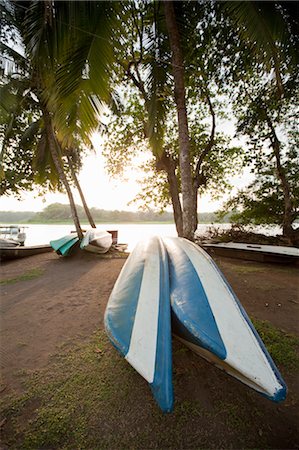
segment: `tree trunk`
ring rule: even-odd
[[[69,166],[71,170],[72,177],[75,183],[77,189],[79,193],[85,213],[92,228],[96,228],[96,225],[93,219],[88,206],[85,199],[84,195],[79,182],[70,156],[67,156]]]
[[[291,197],[289,184],[285,174],[285,172],[281,164],[280,151],[280,144],[277,138],[272,142],[272,147],[275,155],[276,161],[276,165],[277,173],[281,183],[283,192],[284,202],[284,214],[282,226],[283,230],[283,235],[292,241],[292,236],[294,231],[292,226],[293,218],[293,206]]]
[[[276,162],[276,169],[278,177],[281,183],[283,193],[284,203],[284,214],[282,226],[283,230],[283,235],[290,240],[291,244],[293,242],[295,231],[292,226],[294,218],[294,210],[289,183],[286,176],[285,171],[281,163],[281,159],[280,142],[278,138],[274,127],[268,115],[266,115],[268,125],[271,131],[271,135],[270,139],[272,148],[275,156]]]
[[[172,63],[174,79],[175,99],[177,110],[179,138],[179,160],[181,175],[183,214],[183,236],[192,241],[194,237],[194,217],[196,213],[194,210],[192,176],[190,157],[190,144],[185,96],[184,69],[182,53],[181,48],[179,31],[175,15],[174,5],[173,1],[164,0],[164,4],[166,24],[170,41],[170,45],[172,54]]]
[[[72,215],[77,234],[80,240],[83,238],[83,235],[81,227],[73,196],[71,189],[64,171],[60,161],[59,155],[57,151],[57,145],[56,137],[53,130],[51,118],[48,112],[43,108],[43,115],[49,148],[53,161],[60,179],[64,186],[66,190],[69,200]]]
[[[198,224],[198,217],[197,213],[198,203],[198,190],[201,185],[205,185],[206,179],[202,171],[202,165],[205,159],[209,154],[212,150],[214,145],[215,140],[216,122],[216,117],[213,105],[207,90],[205,92],[206,99],[209,106],[209,110],[212,118],[212,123],[209,141],[199,157],[196,166],[193,182],[193,200],[194,204],[193,208],[196,213],[194,219],[194,232],[196,231]]]
[[[177,177],[175,172],[176,164],[174,160],[164,152],[161,158],[156,162],[156,166],[157,170],[163,170],[166,172],[172,204],[176,229],[179,237],[183,237],[183,221],[181,204],[179,194],[179,189]]]
[[[170,193],[173,209],[174,217],[177,233],[179,237],[183,237],[184,236],[183,227],[183,221],[181,204],[179,196],[179,193],[177,179],[174,171],[170,170],[167,174],[167,178],[168,180]]]
[[[196,214],[194,214],[193,219],[193,233],[195,233],[197,229],[198,225],[198,216],[197,212],[198,204],[198,189],[194,184],[193,191],[193,197],[192,195],[193,207],[194,211],[196,211]]]

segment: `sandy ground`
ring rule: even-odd
[[[1,366],[2,376],[10,383],[14,383],[14,374],[21,369],[35,369],[47,364],[49,356],[53,353],[58,345],[69,339],[75,340],[89,337],[93,331],[103,326],[103,315],[107,301],[115,281],[124,262],[124,259],[114,259],[100,260],[92,255],[85,255],[80,258],[60,258],[54,253],[48,253],[4,264],[1,268],[1,279],[8,279],[13,278],[37,268],[44,273],[34,279],[1,286]]]
[[[33,279],[14,282],[1,286],[1,359],[2,385],[19,389],[17,374],[23,369],[35,370],[48,364],[50,355],[54,353],[61,344],[69,339],[74,341],[88,339],[94,331],[103,328],[103,315],[110,292],[125,261],[124,259],[101,259],[93,255],[78,255],[68,258],[62,258],[53,253],[48,253],[1,265],[1,280],[12,279],[36,269],[40,270],[40,275]],[[299,335],[298,323],[299,301],[298,267],[263,264],[218,257],[216,260],[248,313],[258,319],[265,320],[286,331]],[[293,376],[287,380],[293,396],[293,404],[289,405],[281,426],[292,442],[296,442],[296,415],[294,411],[298,408],[298,380]]]

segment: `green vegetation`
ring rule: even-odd
[[[71,212],[69,205],[57,203],[55,203],[48,206],[41,212],[14,212],[8,211],[0,212],[0,221],[3,223],[32,223],[67,224],[72,222]],[[160,213],[152,210],[135,212],[125,211],[111,211],[95,208],[91,208],[90,210],[94,219],[98,223],[121,223],[125,222],[134,223],[154,222],[161,223],[173,223],[173,214],[169,212]],[[198,215],[200,223],[207,223],[220,222],[215,213],[202,213]],[[83,207],[76,204],[76,207],[81,223],[87,223]],[[229,214],[220,220],[223,222],[229,222]]]
[[[40,277],[44,272],[44,270],[40,268],[34,268],[17,277],[7,279],[3,280],[0,281],[0,285],[14,284],[20,281],[26,281],[34,279]]]
[[[266,321],[261,321],[254,318],[253,323],[261,337],[274,361],[279,365],[283,365],[287,369],[294,370],[299,368],[299,358],[298,353],[299,339],[297,336],[283,332],[283,331],[273,326],[270,322]]]
[[[21,212],[13,211],[0,211],[0,223],[13,224],[25,223],[29,221],[36,213],[32,211],[19,211]]]
[[[244,163],[256,173],[256,182],[237,197],[238,210],[244,208],[242,219],[250,222],[274,217],[282,227],[284,236],[294,243],[298,234],[293,227],[298,207],[296,200],[298,177],[296,169],[298,140],[295,120],[298,86],[298,32],[298,15],[294,2],[243,2],[131,1],[123,2],[84,1],[25,2],[26,6],[18,2],[8,0],[1,3],[1,55],[3,59],[0,82],[0,139],[2,146],[0,176],[0,192],[5,195],[20,196],[22,192],[39,186],[40,193],[50,190],[64,190],[68,195],[73,219],[79,238],[82,234],[72,190],[76,186],[92,227],[94,222],[85,201],[77,176],[85,151],[92,149],[91,134],[100,130],[109,143],[107,152],[115,172],[123,168],[124,159],[131,158],[130,170],[138,164],[137,151],[141,148],[144,156],[149,148],[153,151],[150,164],[144,161],[144,177],[139,198],[143,207],[151,203],[162,208],[171,204],[178,235],[193,240],[197,224],[198,197],[207,191],[222,199],[238,164]],[[241,148],[231,146],[229,136],[225,137],[218,130],[232,123],[236,124],[237,131],[249,141],[245,159]],[[16,49],[15,41],[22,50]]]
[[[178,342],[174,346],[174,366],[182,364],[179,359],[184,358],[184,368],[174,374],[175,389],[177,400],[174,412],[169,415],[162,415],[151,396],[147,383],[118,354],[108,341],[106,334],[101,331],[94,334],[88,342],[79,343],[67,342],[60,347],[58,354],[52,356],[50,365],[33,373],[21,373],[26,391],[23,395],[13,392],[3,397],[1,404],[1,413],[5,420],[3,443],[11,448],[33,449],[38,448],[88,449],[93,448],[109,449],[114,448],[177,448],[197,442],[198,446],[218,448],[223,435],[217,437],[222,426],[226,427],[230,440],[233,435],[235,442],[254,448],[261,443],[259,435],[255,436],[247,431],[253,427],[264,428],[260,421],[261,412],[255,402],[259,396],[241,385],[243,396],[235,396],[235,383],[223,393],[213,389],[214,382],[204,389],[209,389],[209,404],[203,403],[200,396],[193,399],[185,398],[185,383],[198,383],[198,369],[194,363],[202,361],[189,351],[181,351]],[[254,322],[275,361],[291,371],[298,367],[298,357],[296,350],[298,339],[277,329],[268,323],[255,320]],[[211,367],[212,375],[216,383],[222,382],[223,373]],[[219,428],[215,436],[211,437],[211,419]],[[200,428],[200,437],[194,425],[198,421],[202,424]],[[180,387],[182,378],[184,387]],[[247,408],[250,400],[251,407]],[[226,377],[229,384],[230,377]]]

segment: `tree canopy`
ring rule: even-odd
[[[283,233],[292,240],[295,232],[292,225],[297,213],[296,126],[289,127],[296,119],[296,103],[298,99],[298,20],[293,2],[239,2],[147,1],[133,1],[124,2],[96,1],[77,2],[65,1],[43,2],[1,1],[2,27],[6,35],[1,44],[1,54],[15,62],[18,73],[2,78],[0,92],[0,132],[3,145],[1,175],[1,193],[16,194],[31,187],[32,180],[43,189],[65,189],[68,194],[75,223],[79,235],[80,227],[69,181],[79,168],[84,148],[91,147],[91,133],[99,128],[105,107],[118,112],[107,126],[109,139],[105,149],[111,174],[116,174],[143,150],[153,154],[144,164],[146,175],[139,198],[145,206],[153,203],[162,209],[171,202],[179,235],[192,239],[197,226],[198,197],[207,189],[221,196],[229,186],[229,179],[242,162],[251,165],[257,178],[255,183],[237,197],[245,211],[249,204],[261,206],[251,210],[251,220],[256,220],[261,207],[276,199],[276,218],[283,228]],[[237,122],[238,135],[247,137],[248,145],[243,161],[243,150],[232,144],[219,130],[219,124],[226,113]],[[11,43],[22,42],[24,53],[17,52]]]

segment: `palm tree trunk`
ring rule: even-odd
[[[80,196],[85,213],[92,228],[96,228],[96,225],[94,221],[90,212],[90,210],[87,204],[82,190],[79,182],[70,156],[68,155],[67,157],[72,176],[73,179]]]
[[[60,161],[59,155],[57,151],[57,142],[54,133],[52,125],[51,118],[46,108],[43,108],[43,115],[47,137],[49,145],[49,149],[59,177],[65,188],[68,196],[72,215],[77,234],[80,240],[83,238],[83,235],[76,207],[71,189],[64,171]]]
[[[177,233],[179,237],[183,237],[184,236],[183,229],[183,224],[182,209],[180,200],[179,195],[179,191],[178,187],[177,178],[174,171],[170,169],[167,173],[167,177],[169,185],[169,189],[171,198],[175,222]]]
[[[172,54],[172,63],[174,79],[175,95],[175,99],[177,110],[179,138],[179,159],[181,175],[183,211],[183,236],[192,241],[194,237],[194,214],[195,216],[193,197],[192,175],[190,159],[190,144],[185,94],[184,69],[182,53],[181,48],[179,31],[175,15],[174,5],[173,1],[164,0],[164,4],[166,24],[170,41],[170,45]]]
[[[162,170],[166,172],[169,186],[169,190],[173,209],[175,223],[177,232],[179,237],[183,237],[183,226],[182,209],[179,194],[179,189],[177,177],[175,171],[177,165],[171,156],[167,155],[165,150],[163,154],[156,162],[156,167],[158,171]]]

